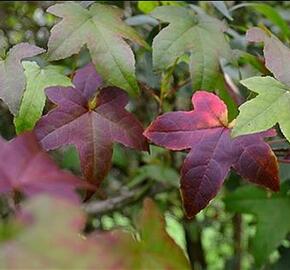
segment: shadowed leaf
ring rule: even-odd
[[[45,50],[30,44],[26,43],[19,43],[10,50],[6,59],[0,61],[0,97],[7,105],[12,114],[16,115],[18,111],[23,92],[25,88],[25,77],[21,63],[23,59],[27,58],[43,53]]]
[[[41,118],[36,127],[36,134],[41,143],[46,150],[50,150],[58,148],[61,146],[71,144],[75,145],[79,153],[80,160],[82,171],[86,179],[98,186],[107,174],[111,166],[112,150],[113,142],[117,142],[129,147],[141,150],[147,150],[147,143],[145,137],[142,135],[143,129],[138,120],[124,108],[128,102],[128,97],[125,92],[117,88],[110,87],[104,88],[98,91],[101,85],[101,80],[92,64],[88,65],[77,71],[73,81],[75,88],[69,87],[51,87],[46,90],[48,98],[58,106]]]
[[[165,27],[153,40],[153,65],[156,70],[163,70],[174,64],[177,58],[182,56],[187,53],[190,53],[190,61],[189,65],[194,89],[214,89],[218,77],[220,73],[220,58],[231,59],[231,50],[228,43],[225,38],[224,33],[226,27],[222,22],[205,14],[194,14],[192,10],[181,7],[169,6],[157,7],[152,13],[152,16],[164,22],[169,22],[169,26]]]

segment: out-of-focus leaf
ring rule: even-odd
[[[165,230],[165,222],[151,200],[145,200],[144,207],[139,223],[140,236],[141,240],[137,241],[132,238],[130,234],[121,231],[117,231],[110,233],[97,234],[92,234],[86,237],[80,236],[80,231],[83,227],[85,222],[85,217],[78,205],[72,204],[62,200],[50,199],[46,197],[41,197],[29,202],[23,207],[22,214],[18,217],[19,223],[23,224],[22,232],[18,233],[14,238],[0,244],[0,267],[4,269],[104,269],[112,270],[117,269],[123,270],[132,269],[189,269],[189,264],[183,252],[168,235]],[[53,212],[53,218],[50,217]]]
[[[1,139],[0,142],[0,159],[4,161],[0,166],[0,193],[6,193],[18,191],[28,196],[32,196],[41,193],[45,193],[74,200],[78,200],[78,197],[74,189],[86,186],[78,178],[67,172],[61,171],[45,152],[42,150],[33,133],[23,133],[23,134],[8,142]]]
[[[229,12],[229,11],[225,3],[225,1],[210,1],[215,8],[220,12],[228,19],[232,21],[233,19]]]
[[[166,184],[169,184],[173,186],[178,187],[179,185],[179,181],[178,183],[179,176],[177,172],[173,169],[169,167],[165,167],[164,165],[155,165],[151,164],[153,165],[145,165],[138,169],[137,175],[131,180],[130,185],[135,185],[139,183],[148,178],[154,180],[158,182],[162,182]]]
[[[124,108],[128,102],[128,97],[127,93],[120,89],[112,87],[101,88],[101,79],[97,73],[93,64],[88,64],[76,72],[73,81],[74,87],[51,87],[46,90],[47,95],[51,101],[57,104],[57,108],[51,111],[40,119],[36,126],[36,134],[43,147],[47,150],[52,150],[68,144],[75,145],[78,151],[83,174],[88,181],[98,186],[107,174],[111,166],[112,150],[113,142],[119,142],[126,146],[140,150],[147,150],[148,146],[146,140],[142,134],[143,128],[138,120]]]
[[[214,89],[218,75],[220,74],[220,59],[223,58],[230,60],[231,56],[231,50],[227,41],[224,36],[225,26],[222,22],[205,14],[195,14],[192,10],[181,7],[167,6],[157,8],[152,12],[152,16],[162,21],[169,22],[169,26],[165,27],[153,40],[153,66],[156,71],[163,70],[174,64],[177,58],[187,53],[190,53],[190,71],[194,89]]]
[[[21,63],[22,59],[28,58],[42,53],[46,50],[27,43],[19,43],[10,50],[6,59],[0,61],[0,97],[7,105],[12,114],[16,115],[18,112],[23,92],[25,88],[25,77]]]
[[[126,90],[132,94],[138,93],[138,87],[135,76],[135,61],[133,53],[131,49],[124,39],[128,39],[141,45],[148,48],[148,46],[139,34],[121,20],[122,11],[115,7],[96,3],[90,6],[88,10],[84,8],[77,3],[67,3],[57,4],[48,8],[48,12],[63,19],[52,28],[50,38],[48,44],[48,56],[50,61],[63,59],[79,52],[82,47],[86,44],[91,54],[92,60],[95,65],[98,72],[108,85],[114,85]]]
[[[144,13],[149,13],[155,9],[155,8],[159,6],[159,1],[138,1],[138,9]]]
[[[181,191],[184,207],[187,215],[190,219],[201,210],[206,207],[210,200],[214,198],[222,186],[223,182],[231,167],[244,178],[256,184],[262,185],[275,191],[279,191],[279,181],[277,160],[269,145],[263,141],[263,137],[270,137],[275,134],[274,130],[246,136],[242,136],[232,140],[230,136],[231,125],[228,121],[227,110],[226,106],[216,95],[202,91],[198,91],[192,97],[193,111],[182,111],[166,113],[160,116],[148,127],[144,133],[146,137],[156,144],[175,151],[190,149],[189,153],[184,161],[181,173]]]
[[[290,205],[289,187],[286,182],[282,187],[282,191],[279,193],[273,194],[256,187],[250,187],[248,186],[240,188],[225,198],[226,207],[229,211],[254,214],[257,218],[257,226],[256,233],[252,242],[252,250],[257,265],[261,265],[278,246],[285,237],[290,230],[290,215],[289,211]]]
[[[44,68],[40,68],[36,62],[23,62],[24,71],[26,78],[26,89],[23,96],[18,114],[14,120],[16,131],[18,134],[22,132],[32,130],[37,122],[41,116],[45,103],[46,97],[44,92],[45,88],[53,86],[71,86],[71,80],[63,74],[64,70],[60,67],[49,65]]]

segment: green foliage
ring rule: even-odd
[[[225,198],[225,201],[227,209],[234,212],[255,214],[257,221],[257,226],[255,235],[252,241],[252,248],[255,259],[258,266],[261,266],[272,252],[279,246],[290,230],[290,219],[289,210],[290,206],[289,183],[285,183],[280,193],[273,194],[261,189],[253,187],[244,187],[240,188]]]
[[[26,89],[24,93],[18,115],[17,116],[14,121],[17,133],[32,130],[42,114],[45,103],[46,98],[44,90],[48,87],[55,86],[72,86],[70,79],[64,75],[64,68],[57,66],[50,65],[40,68],[36,62],[23,62],[24,71],[26,78]]]
[[[141,45],[148,48],[146,42],[131,28],[121,21],[121,10],[107,5],[95,4],[91,5],[88,10],[75,3],[65,3],[63,4],[57,4],[49,8],[48,11],[56,16],[61,17],[62,21],[55,26],[52,30],[48,45],[48,57],[51,61],[65,58],[70,56],[79,52],[81,48],[86,44],[90,51],[92,60],[96,66],[97,70],[104,80],[110,85],[114,85],[124,89],[133,94],[138,93],[138,87],[135,75],[135,61],[133,53],[129,46],[122,38],[128,39]]]

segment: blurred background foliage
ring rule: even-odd
[[[186,220],[183,213],[179,191],[179,172],[185,153],[173,153],[155,146],[150,146],[150,153],[139,153],[115,144],[112,170],[94,200],[101,201],[107,198],[120,198],[121,203],[106,212],[90,215],[86,229],[87,233],[93,230],[108,230],[119,227],[124,227],[129,230],[135,230],[135,221],[145,196],[153,197],[165,215],[168,232],[181,247],[189,258],[194,269],[207,269],[211,270],[228,269],[259,269],[253,258],[257,256],[251,248],[259,220],[251,214],[251,209],[245,214],[241,214],[233,208],[226,206],[224,199],[245,184],[238,175],[230,174],[222,191],[205,210],[199,213],[193,221]],[[179,5],[194,9],[200,9],[210,15],[226,21],[229,26],[227,34],[231,46],[235,51],[236,59],[235,63],[224,63],[223,70],[229,88],[238,89],[241,94],[240,101],[247,99],[250,93],[238,84],[239,79],[269,72],[264,67],[261,47],[247,44],[245,37],[246,30],[253,26],[261,26],[267,28],[289,46],[290,1],[270,1],[254,3],[250,1],[99,1],[118,6],[123,9],[126,22],[137,29],[150,44],[163,25],[148,15],[155,7],[165,5]],[[190,98],[192,94],[186,56],[178,62],[174,69],[162,74],[154,74],[152,70],[152,53],[137,46],[132,45],[136,56],[136,74],[143,92],[139,98],[131,99],[128,109],[138,117],[145,127],[161,112],[176,110],[187,110],[191,108]],[[0,57],[4,56],[6,50],[15,44],[25,41],[46,48],[50,29],[58,19],[44,11],[57,1],[1,1],[0,6]],[[263,264],[263,269],[290,269],[290,240],[289,235]],[[60,166],[80,175],[79,161],[77,154],[73,146],[51,153]],[[13,120],[5,105],[0,103],[0,132],[3,137],[9,139],[15,136]],[[65,67],[67,74],[71,74],[74,70],[90,60],[88,52],[85,47],[80,54],[55,63]],[[286,182],[290,177],[290,164],[281,164],[281,181]],[[288,151],[289,145],[282,141],[281,144],[273,144],[273,148],[284,155]],[[236,114],[237,104],[232,100],[232,119]],[[95,1],[81,1],[82,5],[87,6]],[[269,208],[269,223],[274,222]],[[289,212],[284,218],[290,220],[290,205]],[[279,223],[271,233],[279,229]],[[46,110],[53,106],[48,103]],[[264,235],[265,239],[272,235]],[[133,195],[129,192],[133,190]]]

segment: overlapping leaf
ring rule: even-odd
[[[153,11],[152,16],[164,22],[169,22],[169,26],[163,29],[153,40],[153,65],[156,70],[163,70],[174,64],[177,58],[187,53],[190,53],[190,71],[194,89],[214,89],[219,75],[220,63],[221,58],[231,59],[231,51],[229,45],[224,36],[225,26],[222,22],[205,14],[194,14],[193,11],[182,7],[166,6],[157,8]]]
[[[124,108],[128,102],[128,97],[126,93],[118,88],[109,87],[96,91],[101,85],[101,80],[92,64],[88,65],[77,71],[73,81],[75,88],[69,87],[51,87],[46,90],[48,98],[59,106],[40,119],[36,127],[36,134],[41,143],[46,150],[56,149],[61,146],[71,144],[75,145],[79,153],[82,171],[86,179],[98,186],[107,174],[111,166],[112,150],[113,142],[118,142],[126,146],[141,150],[147,150],[147,143],[144,136],[142,135],[143,129],[138,120]]]
[[[32,130],[42,114],[46,99],[44,89],[51,86],[70,86],[71,82],[69,78],[62,74],[63,69],[60,67],[49,65],[43,68],[43,69],[38,66],[36,62],[23,62],[24,71],[26,78],[26,89],[24,93],[18,114],[14,121],[17,133],[20,133],[24,131]]]
[[[25,225],[22,232],[17,235],[14,240],[10,240],[0,245],[0,267],[7,269],[109,269],[178,269],[189,269],[188,263],[182,251],[168,235],[165,230],[164,220],[158,212],[152,201],[146,201],[144,205],[144,210],[140,222],[140,231],[141,241],[135,241],[130,234],[120,231],[95,235],[90,235],[85,238],[80,235],[80,231],[83,227],[85,222],[85,217],[79,207],[64,201],[41,197],[27,203],[23,209],[23,213],[19,220]],[[50,218],[52,212],[55,218]]]
[[[22,60],[39,54],[46,51],[36,46],[25,43],[19,43],[10,50],[6,59],[0,61],[0,97],[7,105],[10,111],[15,115],[17,114],[22,96],[23,92],[25,88],[25,77],[21,63]]]
[[[271,131],[257,134],[242,136],[232,140],[230,136],[231,126],[228,122],[227,117],[227,109],[225,105],[218,97],[213,94],[202,91],[193,94],[192,101],[195,110],[187,112],[169,112],[157,118],[147,129],[143,134],[155,144],[160,145],[172,150],[180,150],[191,149],[185,160],[181,172],[181,189],[185,211],[188,217],[192,217],[207,205],[212,198],[217,194],[225,178],[231,167],[244,178],[252,182],[269,188],[275,191],[279,190],[279,182],[277,160],[269,145],[264,142],[263,138],[269,136],[273,136],[275,132]]]
[[[258,28],[252,28],[247,33],[247,40],[254,42],[264,42],[264,54],[266,67],[272,72],[278,81],[270,77],[254,77],[241,81],[242,84],[251,90],[259,94],[257,97],[241,105],[239,109],[240,113],[237,119],[237,123],[233,130],[233,136],[238,136],[244,134],[248,134],[262,131],[272,127],[278,122],[284,135],[290,142],[290,114],[288,110],[282,108],[288,108],[290,104],[290,69],[289,65],[290,61],[290,50],[278,40],[275,36],[265,32]]]
[[[135,76],[135,61],[133,53],[129,46],[124,40],[124,38],[132,41],[146,47],[148,46],[138,34],[121,20],[122,11],[114,7],[97,3],[90,6],[88,10],[77,3],[64,3],[57,4],[48,8],[48,12],[62,18],[61,22],[52,28],[50,38],[48,44],[48,54],[50,60],[56,60],[68,57],[79,52],[82,46],[86,45],[90,51],[92,59],[96,67],[98,72],[109,85],[117,86],[133,94],[138,92],[138,87]]]
[[[81,180],[69,173],[60,170],[57,166],[41,148],[36,139],[35,135],[32,133],[24,133],[11,141],[7,142],[2,139],[0,141],[0,158],[2,161],[0,165],[0,193],[20,192],[28,196],[33,196],[40,193],[47,193],[55,196],[68,198],[75,201],[79,199],[74,189],[85,186]]]
[[[290,197],[287,193],[289,188],[286,182],[282,187],[282,192],[275,194],[270,194],[265,191],[255,187],[244,187],[240,188],[233,193],[227,196],[225,200],[227,209],[231,211],[243,213],[250,213],[256,215],[257,219],[257,227],[255,235],[252,242],[252,249],[257,265],[261,265],[268,257],[281,243],[286,237],[290,230],[290,216],[289,212],[290,204]]]

